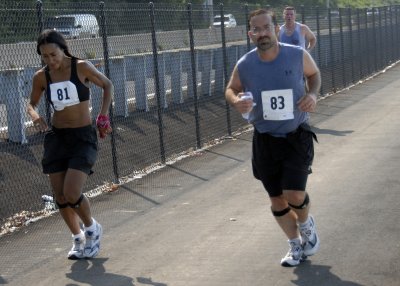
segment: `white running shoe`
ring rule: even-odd
[[[304,255],[307,256],[311,256],[315,254],[319,250],[320,244],[320,240],[317,234],[316,229],[316,228],[313,216],[309,215],[309,222],[304,226],[300,226],[300,232],[302,239],[302,243],[304,251]]]
[[[281,259],[281,265],[285,267],[291,267],[296,266],[300,264],[300,262],[304,261],[306,257],[304,257],[303,253],[303,249],[302,247],[300,238],[296,239],[288,240],[290,247],[289,251],[288,252],[285,257]]]
[[[68,253],[68,259],[73,260],[84,258],[84,254],[83,254],[85,243],[85,236],[83,235],[80,237],[78,237],[74,238],[74,235],[72,235],[73,239],[73,245],[71,249]]]
[[[85,244],[84,251],[83,253],[86,258],[93,258],[97,256],[100,250],[100,242],[102,235],[102,226],[97,222],[93,219],[93,223],[95,224],[95,231],[91,231],[85,230],[86,243]]]

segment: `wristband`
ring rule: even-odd
[[[105,115],[100,115],[102,114],[98,115],[97,119],[96,120],[96,124],[98,128],[101,128],[106,129],[110,128],[110,123],[109,116]]]

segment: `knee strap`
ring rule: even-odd
[[[292,210],[290,209],[292,208],[288,207],[280,211],[275,211],[271,209],[272,212],[275,217],[280,217],[285,215]]]
[[[72,204],[73,203],[68,203],[68,205],[72,208],[79,208],[80,206],[80,204],[84,198],[84,196],[82,193],[81,195],[76,203]]]
[[[306,193],[305,198],[303,202],[300,206],[296,206],[289,203],[289,206],[296,209],[304,209],[308,206],[309,202],[310,202],[308,193]]]
[[[56,201],[55,202],[56,204],[59,209],[62,209],[70,206],[69,205],[68,203],[61,204]]]

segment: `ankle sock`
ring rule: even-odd
[[[83,231],[81,229],[80,233],[76,234],[77,235],[72,235],[72,236],[74,240],[77,238],[83,239],[85,236]]]
[[[298,238],[290,239],[289,238],[289,242],[293,242],[297,244],[301,244],[301,239],[299,236]]]
[[[85,231],[92,231],[92,232],[96,230],[96,222],[94,218],[92,218],[92,224],[88,227],[85,226]]]
[[[309,215],[307,219],[304,223],[299,223],[299,225],[302,229],[303,228],[307,227],[308,228],[310,224],[310,220],[311,222],[310,217]]]

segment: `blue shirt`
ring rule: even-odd
[[[305,42],[306,44],[305,38],[301,33],[301,26],[300,24],[296,22],[295,25],[295,29],[291,35],[289,37],[285,32],[286,30],[284,25],[281,26],[279,32],[279,42],[290,44],[302,47],[304,50],[305,48]]]
[[[250,91],[253,95],[253,100],[256,104],[250,114],[249,120],[260,133],[268,133],[273,136],[280,137],[284,137],[289,133],[297,129],[300,124],[307,121],[309,117],[309,113],[300,111],[297,107],[297,102],[301,97],[305,95],[305,89],[303,67],[303,49],[299,47],[285,44],[279,42],[279,55],[272,61],[264,61],[260,59],[256,48],[247,53],[239,60],[237,65],[239,77],[244,91]],[[287,90],[292,90],[293,94],[293,119],[283,120],[271,120],[265,119],[264,114],[262,98],[262,92],[266,91]]]

